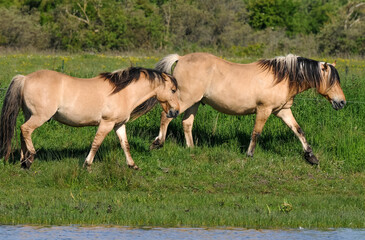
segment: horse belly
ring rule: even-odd
[[[80,112],[72,111],[65,109],[59,109],[53,117],[53,119],[54,119],[62,123],[67,125],[76,127],[87,126],[98,126],[101,120],[101,114],[99,114],[91,112]]]
[[[246,115],[255,113],[256,109],[257,104],[256,106],[254,103],[251,103],[251,100],[243,101],[232,99],[227,99],[217,98],[219,99],[213,98],[205,98],[201,101],[205,104],[207,104],[211,106],[216,110],[226,114],[233,115]]]

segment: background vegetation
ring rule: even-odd
[[[152,68],[165,53],[204,51],[212,52],[233,62],[248,63],[260,58],[292,53],[331,63],[336,58],[342,86],[348,102],[344,110],[334,111],[328,101],[310,90],[296,97],[293,107],[293,112],[320,162],[319,166],[311,166],[304,161],[300,143],[288,127],[275,117],[269,118],[257,146],[254,159],[245,155],[256,116],[230,116],[214,111],[210,106],[200,106],[193,129],[193,134],[196,145],[194,149],[185,148],[181,116],[170,124],[166,145],[161,150],[149,151],[149,145],[158,133],[161,107],[157,107],[135,121],[127,124],[127,131],[134,160],[141,170],[137,172],[127,168],[124,156],[114,133],[108,135],[98,152],[90,173],[81,167],[96,132],[96,127],[72,128],[50,120],[32,134],[37,153],[35,162],[28,172],[19,167],[19,129],[13,143],[15,151],[9,164],[0,159],[0,224],[116,224],[126,226],[229,226],[257,228],[296,227],[318,228],[341,227],[365,228],[365,63],[363,59],[365,52],[365,3],[359,0],[141,0],[0,0],[0,105],[13,75],[33,72],[40,69],[51,69],[74,76],[88,78],[101,72],[124,68],[132,65]],[[20,113],[17,124],[18,129],[24,119]]]
[[[12,1],[0,0],[0,46],[7,48],[32,48],[37,50],[96,51],[125,51],[162,50],[188,52],[203,50],[214,52],[223,52],[240,57],[247,56],[273,56],[290,52],[308,56],[325,56],[332,55],[350,56],[356,55],[365,56],[365,3],[359,0],[193,0],[189,1],[181,0],[60,0],[53,1],[45,0],[18,0]]]
[[[14,152],[10,163],[0,162],[0,224],[116,224],[124,226],[180,226],[209,227],[220,226],[258,228],[331,228],[336,227],[365,228],[365,91],[364,60],[336,58],[343,89],[348,102],[344,109],[335,112],[327,100],[312,91],[308,91],[296,97],[293,107],[293,112],[320,162],[320,166],[311,166],[304,160],[301,144],[289,128],[277,118],[270,117],[259,140],[254,157],[250,158],[245,155],[254,123],[254,116],[229,116],[218,112],[207,106],[200,106],[193,130],[194,139],[197,146],[193,149],[185,148],[181,117],[171,122],[166,143],[162,149],[150,151],[149,146],[158,133],[161,107],[157,107],[147,114],[126,125],[133,158],[141,170],[135,171],[128,168],[115,133],[110,133],[99,150],[91,172],[81,168],[96,132],[96,127],[74,128],[52,121],[46,123],[34,132],[32,137],[37,151],[35,162],[29,172],[19,168],[19,127],[23,121],[21,113],[18,119],[18,135],[14,140]],[[17,74],[27,74],[39,69],[52,69],[79,77],[91,77],[101,72],[123,68],[131,65],[153,67],[160,57],[152,56],[141,57],[94,54],[51,55],[43,54],[5,54],[0,57],[0,105],[4,99],[5,91],[12,77]],[[245,63],[257,60],[244,58],[227,58],[231,61]],[[334,58],[321,58],[316,60],[332,62]]]

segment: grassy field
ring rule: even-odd
[[[0,224],[35,224],[50,225],[73,224],[112,224],[127,226],[174,226],[212,227],[216,226],[262,228],[287,228],[296,227],[319,228],[338,227],[365,228],[365,60],[336,59],[343,89],[348,101],[347,107],[336,112],[325,99],[311,90],[299,95],[295,100],[293,112],[320,162],[320,166],[311,166],[304,160],[300,142],[286,125],[274,117],[270,117],[259,140],[254,158],[245,156],[254,122],[254,116],[230,116],[214,111],[210,106],[200,106],[193,131],[196,149],[185,148],[181,116],[170,124],[167,141],[162,149],[150,151],[149,146],[158,133],[161,107],[157,107],[146,115],[126,125],[133,158],[141,170],[134,171],[126,167],[125,158],[114,133],[110,133],[99,150],[91,172],[84,170],[82,166],[96,131],[96,127],[74,128],[50,121],[34,132],[33,141],[37,150],[36,160],[29,171],[21,170],[18,160],[19,151],[13,153],[14,162],[0,164]],[[79,77],[92,77],[103,71],[110,71],[134,65],[152,68],[161,56],[150,57],[90,55],[5,54],[0,57],[0,99],[1,105],[10,80],[17,74],[26,74],[41,69],[52,69]],[[256,59],[227,59],[231,61],[245,63]],[[14,148],[19,149],[19,137],[14,140]],[[23,120],[21,114],[18,119],[18,128]],[[316,59],[330,62],[335,59]]]

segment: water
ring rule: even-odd
[[[298,240],[307,240],[311,239],[322,240],[341,240],[345,239],[358,240],[365,239],[365,229],[336,229],[323,231],[321,230],[296,229],[284,230],[263,230],[241,229],[221,229],[185,228],[139,228],[117,227],[90,227],[68,226],[37,227],[33,226],[0,226],[0,239],[5,240],[9,239],[30,240],[57,239],[61,240],[68,239],[73,239],[80,240],[85,239],[89,240],[96,239],[112,239],[135,240],[142,240],[146,239],[151,240],[188,240],[193,239],[212,240],[225,239],[234,240],[238,239],[279,240],[293,239]]]

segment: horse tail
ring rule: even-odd
[[[5,161],[9,158],[11,151],[11,141],[13,137],[16,124],[17,117],[22,103],[22,91],[24,83],[25,76],[21,75],[16,75],[12,80],[6,93],[1,113],[0,122],[0,158],[4,157]]]
[[[156,64],[155,69],[159,71],[164,72],[171,74],[172,74],[172,68],[175,63],[179,60],[180,56],[177,54],[170,54],[162,59]]]

